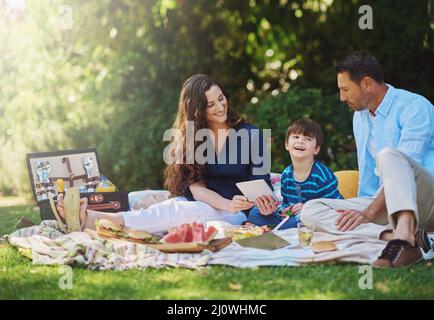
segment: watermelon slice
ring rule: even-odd
[[[180,233],[176,232],[171,232],[173,233],[169,233],[161,239],[161,242],[164,243],[179,243],[184,242],[182,238],[181,240]]]
[[[171,230],[165,237],[163,237],[161,241],[164,243],[175,243],[192,242],[193,238],[193,234],[192,227],[190,224],[184,224],[172,229]]]
[[[193,233],[193,237],[192,241],[195,242],[203,242],[205,237],[205,229],[203,225],[204,224],[193,222],[192,227]]]
[[[210,242],[214,238],[218,231],[215,227],[211,226],[205,231],[205,226],[201,223],[194,222],[191,224],[183,224],[175,228],[171,229],[169,233],[161,239],[161,243],[174,243],[197,242],[201,243],[206,242]]]
[[[215,237],[218,232],[218,231],[215,227],[211,226],[210,225],[207,229],[204,240],[207,242],[210,242]]]
[[[185,235],[184,237],[184,241],[182,242],[192,242],[193,240],[193,229],[191,225],[189,224],[184,224],[180,226],[181,230],[182,230],[181,233]]]

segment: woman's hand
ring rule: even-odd
[[[234,196],[229,205],[228,211],[234,213],[239,212],[237,211],[247,210],[253,207],[254,203],[250,201],[249,202],[245,196],[237,195],[235,196]]]
[[[270,195],[266,196],[267,195],[262,195],[256,199],[255,203],[259,209],[261,214],[267,216],[272,214],[276,211],[279,204],[279,202],[275,201]]]

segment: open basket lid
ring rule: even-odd
[[[38,195],[40,189],[42,184],[49,184],[56,195],[58,192],[56,183],[57,179],[63,179],[65,187],[78,186],[76,187],[85,186],[91,181],[99,179],[100,174],[99,163],[96,148],[86,148],[82,149],[63,150],[44,152],[36,152],[27,154],[26,159],[30,181],[35,201],[38,202],[42,200]],[[86,173],[85,163],[88,169]]]

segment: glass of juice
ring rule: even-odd
[[[308,226],[301,222],[300,221],[297,225],[298,229],[298,237],[299,243],[302,247],[306,248],[311,246],[312,242],[313,234],[314,232],[312,228]]]

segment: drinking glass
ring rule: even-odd
[[[302,247],[306,248],[311,246],[312,242],[313,234],[314,233],[312,228],[308,226],[301,222],[300,221],[297,225],[298,231],[298,237],[299,243]]]

